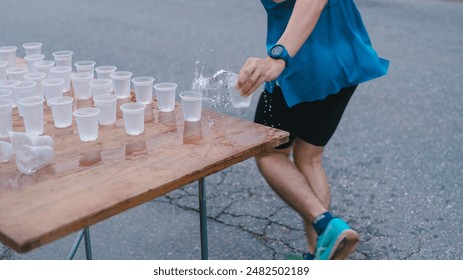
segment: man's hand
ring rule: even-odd
[[[281,73],[285,69],[285,64],[284,60],[280,59],[275,59],[268,57],[264,59],[258,58],[250,58],[246,61],[244,65],[240,71],[237,86],[243,96],[248,96],[254,92],[260,86],[267,81],[272,81],[276,79]]]

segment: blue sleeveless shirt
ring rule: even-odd
[[[360,14],[352,0],[328,0],[313,31],[289,64],[275,81],[266,83],[265,88],[272,93],[275,82],[280,86],[288,106],[291,107],[299,103],[325,99],[328,95],[337,93],[344,87],[355,85],[381,76],[387,73],[389,61],[378,57],[372,46],[367,32],[363,24]],[[281,37],[290,19],[296,0],[287,0],[277,4],[271,0],[260,0],[268,13],[267,49],[269,50]]]

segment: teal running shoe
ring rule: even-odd
[[[350,228],[342,219],[338,218],[333,218],[328,224],[326,228],[322,234],[318,238],[316,247],[315,258],[317,260],[340,260],[347,259],[356,249],[358,245],[359,241],[359,237],[358,233]]]

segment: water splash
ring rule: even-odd
[[[213,108],[220,112],[224,111],[221,109],[227,109],[230,103],[230,100],[228,92],[228,79],[234,74],[228,70],[224,69],[218,71],[211,76],[203,76],[202,72],[203,68],[201,71],[195,71],[195,77],[192,83],[192,90],[203,97],[203,101]]]

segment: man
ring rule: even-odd
[[[330,200],[330,188],[322,165],[323,149],[335,131],[345,109],[358,84],[386,74],[389,62],[378,57],[371,45],[368,34],[353,0],[260,0],[268,13],[267,49],[269,55],[265,58],[249,58],[241,69],[238,81],[238,86],[244,96],[250,95],[265,82],[265,90],[261,95],[256,111],[255,122],[290,132],[290,142],[255,158],[259,169],[271,187],[292,207],[302,216],[305,222],[308,244],[308,252],[299,257],[306,259],[345,259],[355,251],[359,241],[359,234],[350,228],[342,219],[335,217],[329,212]],[[294,162],[289,156],[292,150]]]

